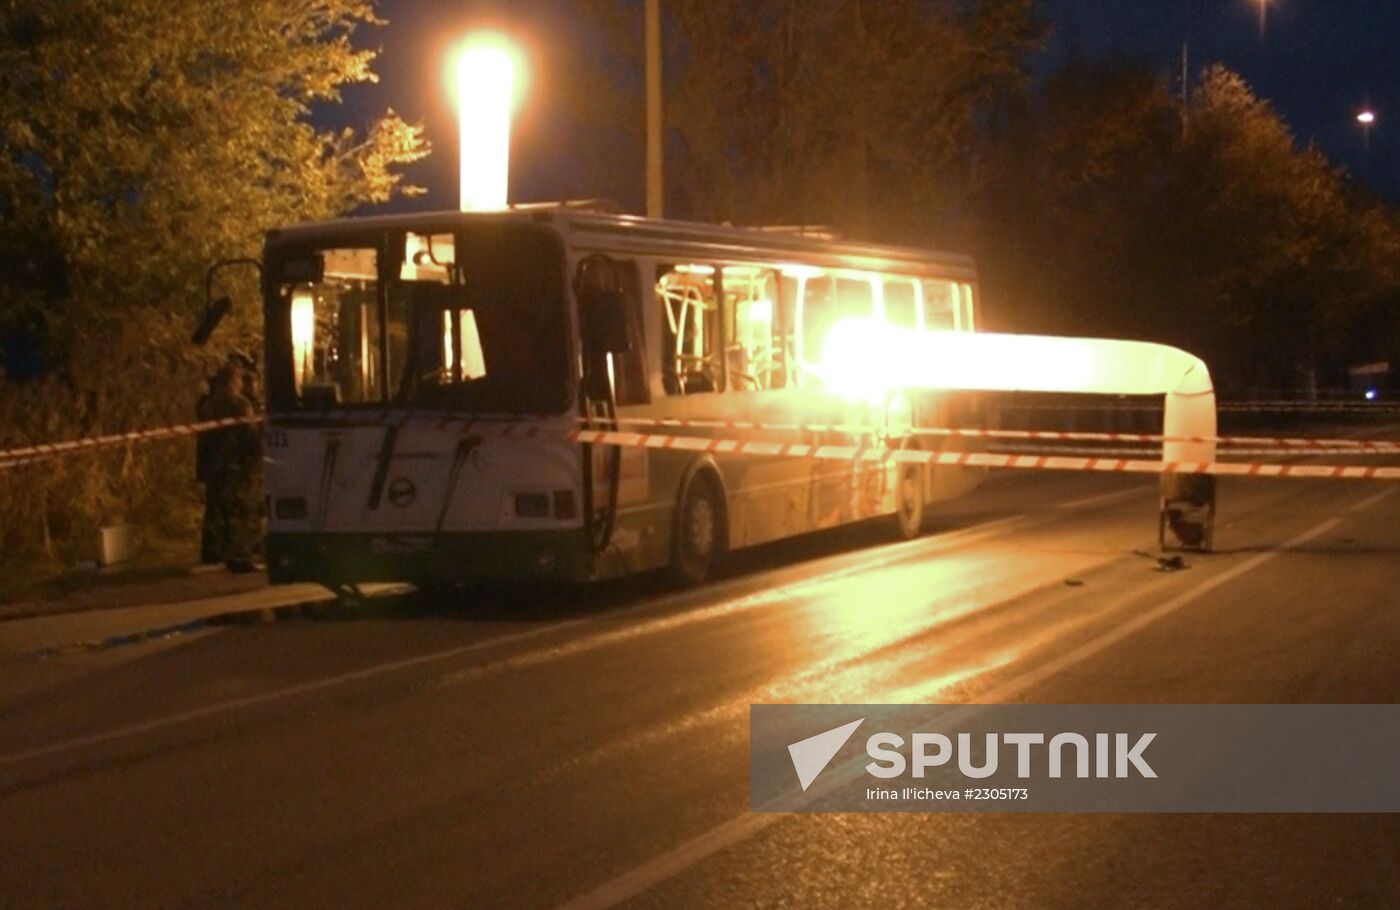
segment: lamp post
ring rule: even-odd
[[[646,0],[644,12],[646,108],[646,215],[651,218],[661,218],[664,213],[662,94],[661,18],[658,0]]]
[[[1356,121],[1361,125],[1363,137],[1363,172],[1369,180],[1369,160],[1370,138],[1371,131],[1377,119],[1376,114],[1369,108],[1365,108],[1356,115]]]
[[[460,209],[465,212],[499,210],[508,206],[509,161],[511,114],[517,79],[516,55],[502,39],[487,34],[468,38],[457,55],[453,70],[459,117],[459,177]]]

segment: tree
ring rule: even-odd
[[[934,233],[949,234],[956,228],[977,173],[974,139],[980,122],[998,100],[1024,83],[1026,58],[1042,35],[1027,1],[946,2],[845,0],[820,5],[781,0],[752,5],[687,0],[674,4],[673,56],[683,60],[667,119],[680,140],[683,169],[677,196],[689,210],[702,217],[753,222],[826,223],[863,237],[928,241]]]
[[[1380,296],[1395,292],[1397,278],[1393,255],[1397,244],[1394,221],[1348,188],[1343,172],[1314,147],[1299,148],[1289,129],[1266,102],[1254,95],[1242,78],[1220,65],[1208,68],[1194,94],[1174,199],[1181,242],[1178,252],[1183,295],[1194,303],[1195,331],[1226,366],[1225,377],[1246,386],[1288,388],[1314,381],[1319,369],[1348,358],[1348,326]]]
[[[353,48],[350,37],[358,26],[377,24],[369,0],[329,0],[313,4],[279,0],[6,0],[0,8],[0,143],[0,202],[5,244],[11,259],[33,266],[0,277],[0,320],[39,305],[55,358],[70,369],[83,357],[84,338],[106,335],[93,329],[141,316],[140,310],[189,315],[203,268],[217,256],[255,253],[261,232],[276,223],[338,215],[363,202],[385,201],[399,181],[392,168],[424,154],[421,131],[389,113],[364,134],[319,132],[306,118],[313,104],[337,100],[341,85],[370,80],[373,52]]]
[[[828,224],[857,236],[923,242],[960,226],[979,170],[974,137],[1000,99],[1025,83],[1027,56],[1044,34],[1028,0],[837,0],[817,4],[798,0],[667,0],[664,4],[668,214],[713,221]],[[584,0],[585,9],[602,21],[613,86],[604,107],[595,88],[577,103],[611,115],[639,146],[641,139],[640,12],[603,0]]]
[[[1293,388],[1330,369],[1334,374],[1368,344],[1358,344],[1385,322],[1400,289],[1397,261],[1400,241],[1394,214],[1356,192],[1315,147],[1300,148],[1285,124],[1237,75],[1220,66],[1208,67],[1184,112],[1159,76],[1129,60],[1088,61],[1073,59],[1013,107],[990,158],[994,178],[986,181],[979,205],[979,256],[987,297],[998,301],[1002,327],[1013,330],[1132,337],[1177,344],[1205,357],[1223,389]]]
[[[378,24],[369,0],[0,0],[0,278],[0,331],[11,351],[42,346],[48,378],[22,386],[5,382],[0,363],[1,447],[28,441],[187,419],[207,365],[187,341],[202,295],[203,271],[216,257],[257,255],[261,233],[275,224],[334,216],[404,191],[395,168],[427,154],[421,131],[389,112],[362,131],[324,132],[308,120],[314,105],[337,102],[341,86],[372,79],[373,52],[353,46],[356,30]],[[186,502],[192,497],[180,451],[166,465],[144,459],[165,457],[152,448],[110,471],[89,472],[83,491],[69,490],[83,514],[66,516],[76,535],[107,511],[141,512],[157,488]],[[245,306],[228,342],[255,346],[259,321],[255,308]],[[0,503],[0,513],[13,522],[53,526],[60,496],[53,495],[40,522]]]
[[[1092,62],[1075,56],[1051,74],[1034,94],[1018,99],[1007,116],[1005,127],[988,152],[988,174],[978,204],[976,247],[982,271],[985,298],[997,302],[995,317],[1002,327],[1016,330],[1112,336],[1142,335],[1150,329],[1142,315],[1153,311],[1149,289],[1161,283],[1150,256],[1143,255],[1160,244],[1161,221],[1150,214],[1159,207],[1176,163],[1180,114],[1166,86],[1156,74],[1135,61],[1116,57]]]

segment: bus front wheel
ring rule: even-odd
[[[902,539],[911,540],[921,535],[924,523],[925,507],[925,467],[920,464],[907,463],[898,465],[895,502],[898,533]]]
[[[723,499],[714,481],[704,474],[698,474],[688,483],[676,517],[671,573],[682,585],[694,585],[703,582],[713,571],[724,546],[725,513]]]

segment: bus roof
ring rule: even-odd
[[[954,278],[973,279],[976,274],[975,261],[967,255],[817,236],[794,229],[769,229],[661,219],[604,211],[572,203],[526,204],[498,212],[476,213],[445,211],[357,217],[297,225],[268,231],[268,247],[353,238],[374,230],[447,231],[462,224],[506,221],[547,224],[558,228],[572,247],[592,251],[619,252],[681,260],[711,257],[718,260],[791,263],[879,271],[934,271]]]

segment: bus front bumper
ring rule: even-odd
[[[476,532],[433,534],[397,533],[305,533],[271,532],[267,538],[267,561],[269,580],[274,584],[312,582],[331,585],[367,582],[462,582],[478,580],[509,581],[513,580],[584,581],[594,577],[594,561],[582,529],[552,531]]]

